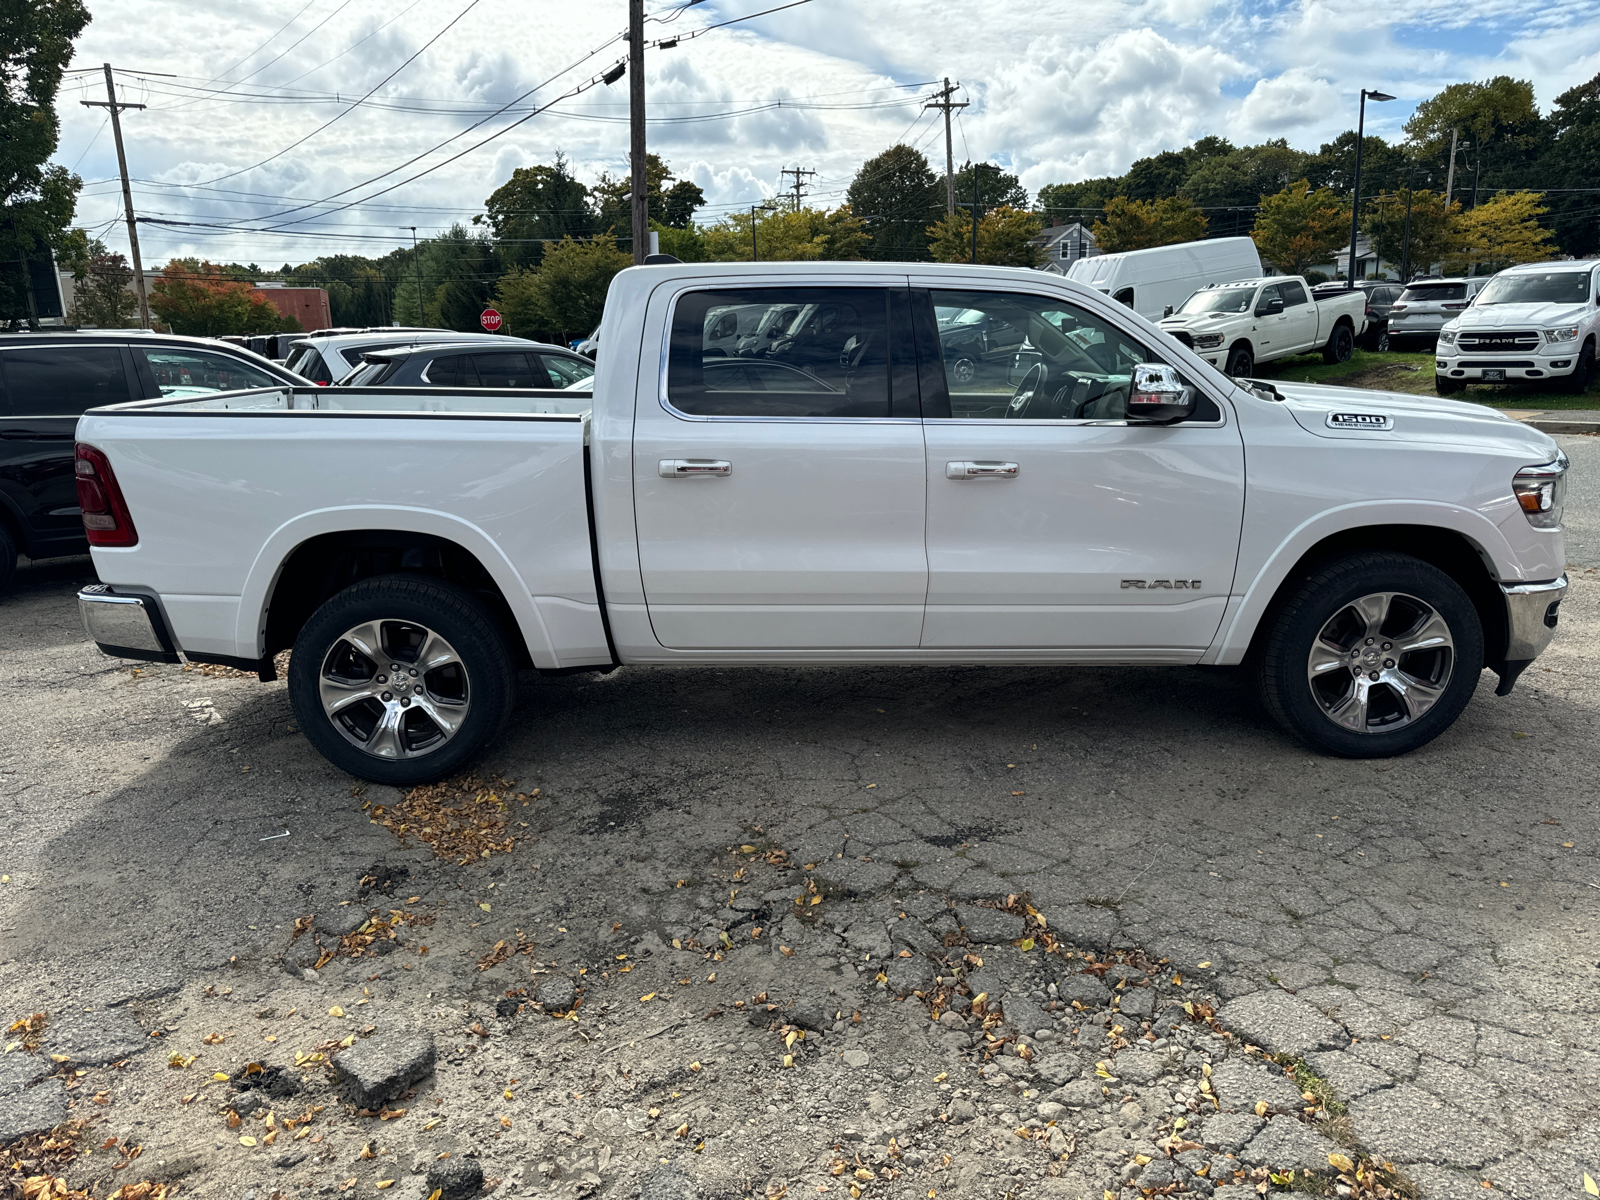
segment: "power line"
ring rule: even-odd
[[[353,0],[343,0],[336,9],[326,17],[308,30],[299,38],[270,60],[233,83],[242,84],[275,64],[305,41],[345,9]],[[167,106],[171,109],[180,109],[191,105]]]
[[[220,81],[228,74],[257,54],[286,30],[317,2],[314,0],[307,0],[306,4],[272,34],[243,57],[208,82],[213,83]]]

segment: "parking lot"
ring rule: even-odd
[[[1322,759],[1284,738],[1229,674],[1177,669],[626,669],[608,677],[524,678],[513,727],[477,772],[505,809],[444,857],[381,823],[402,797],[335,772],[297,734],[283,686],[236,674],[108,660],[84,638],[72,593],[93,574],[86,558],[25,565],[0,605],[0,873],[0,986],[7,1022],[44,1012],[43,1031],[0,1058],[0,1115],[45,1109],[90,1122],[70,1175],[78,1187],[163,1177],[204,1195],[351,1194],[429,1195],[441,1162],[478,1166],[507,1193],[724,1196],[806,1194],[1095,1197],[1130,1180],[1136,1189],[1291,1186],[1283,1171],[1328,1169],[1326,1152],[1394,1165],[1382,1186],[1426,1197],[1573,1195],[1600,1169],[1595,1001],[1600,994],[1600,815],[1594,786],[1600,730],[1600,439],[1567,436],[1570,593],[1555,644],[1504,700],[1487,674],[1463,719],[1423,751],[1389,762]],[[430,1032],[439,1064],[381,1119],[340,1105],[320,1066],[344,1041],[394,1038]],[[283,1070],[274,1122],[229,1091],[249,1062]],[[376,954],[369,917],[393,924],[394,953]],[[1294,1089],[1266,1062],[1261,1050],[1297,1064]],[[541,987],[572,981],[581,1003]],[[1005,1024],[981,1020],[1004,994]],[[142,1146],[125,1179],[111,1169]]]

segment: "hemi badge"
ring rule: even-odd
[[[1330,412],[1326,418],[1327,427],[1338,429],[1392,430],[1393,426],[1393,418],[1385,414],[1358,412]]]

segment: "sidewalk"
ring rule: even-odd
[[[1550,434],[1600,434],[1600,410],[1498,410],[1508,417],[1527,423],[1537,429]]]

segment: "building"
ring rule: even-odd
[[[1030,244],[1045,250],[1046,260],[1041,269],[1063,275],[1071,263],[1100,253],[1093,234],[1079,222],[1068,224],[1051,225],[1031,240]]]
[[[275,281],[257,281],[254,286],[261,296],[274,306],[280,314],[297,318],[307,333],[332,327],[330,301],[325,289],[313,287],[291,287]]]

